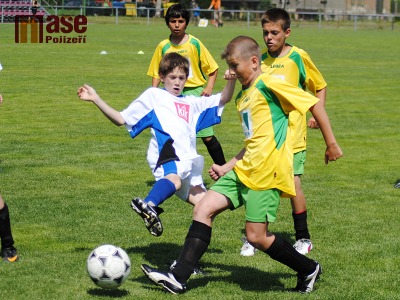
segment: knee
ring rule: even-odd
[[[207,137],[202,137],[202,139],[203,143],[207,143],[211,141],[213,137],[214,136],[211,136]]]
[[[247,239],[247,241],[253,246],[257,248],[259,248],[258,245],[262,244],[262,240],[266,237],[253,232],[248,232],[246,233]]]

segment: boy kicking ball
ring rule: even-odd
[[[263,73],[260,66],[261,57],[258,44],[254,39],[240,35],[229,43],[222,54],[229,68],[230,75],[236,77],[243,87],[236,98],[236,105],[244,132],[245,146],[237,155],[223,166],[213,165],[210,171],[212,178],[218,180],[194,208],[193,221],[186,237],[184,245],[173,269],[165,273],[144,263],[141,267],[143,272],[152,282],[163,287],[165,291],[175,294],[184,293],[193,269],[207,249],[211,240],[213,219],[219,214],[228,209],[235,209],[241,206],[245,206],[246,234],[249,243],[275,260],[297,272],[297,284],[294,290],[301,293],[310,293],[322,272],[321,265],[296,251],[288,241],[268,231],[268,224],[275,221],[281,196],[290,197],[295,195],[292,141],[288,127],[288,114],[295,109],[304,114],[310,110],[318,123],[326,143],[325,162],[334,161],[342,156],[342,152],[336,141],[323,105],[319,104],[317,98],[297,87]]]
[[[160,236],[163,232],[163,227],[159,217],[160,205],[174,194],[184,201],[196,205],[205,194],[205,189],[202,178],[204,159],[196,150],[196,133],[200,130],[209,126],[220,123],[223,107],[232,97],[235,84],[234,80],[228,80],[225,88],[221,93],[207,97],[190,96],[190,95],[183,96],[182,92],[189,75],[189,61],[178,53],[173,52],[165,55],[160,62],[159,73],[165,88],[152,87],[148,89],[134,101],[124,110],[120,112],[112,108],[104,101],[100,97],[92,87],[85,85],[78,89],[78,95],[80,99],[94,103],[111,122],[118,126],[125,125],[131,137],[134,138],[147,128],[151,128],[152,135],[147,154],[148,162],[156,181],[149,193],[144,199],[134,198],[131,203],[133,209],[143,220],[148,231],[155,236]]]

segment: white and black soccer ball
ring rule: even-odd
[[[125,251],[119,247],[107,244],[106,245],[102,245],[94,249],[89,255],[87,261],[87,270],[90,277],[95,284],[100,287],[106,289],[115,289],[124,283],[129,275],[131,270],[131,265],[129,257]]]

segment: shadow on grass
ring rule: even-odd
[[[96,288],[92,288],[87,291],[88,294],[94,296],[106,296],[116,298],[125,297],[130,294],[129,293],[128,291],[121,289],[108,289]]]
[[[179,255],[182,248],[182,244],[168,243],[154,243],[145,246],[137,247],[131,247],[124,250],[129,254],[136,254],[143,255],[144,260],[148,262],[153,265],[158,266],[161,270],[166,270],[168,265],[174,260],[178,258]],[[223,250],[215,248],[210,247],[207,251],[209,253],[213,253],[222,254]],[[182,241],[183,244],[183,238]]]
[[[259,292],[276,291],[288,291],[284,286],[282,281],[288,278],[293,278],[295,283],[295,274],[288,272],[271,273],[265,272],[253,267],[229,265],[220,263],[216,264],[205,264],[200,261],[200,264],[206,275],[192,275],[189,282],[188,289],[194,289],[204,287],[210,282],[224,282],[231,284],[239,285],[242,290]],[[148,262],[152,266],[159,268],[160,271],[168,271],[168,264],[179,256],[181,245],[170,243],[152,243],[151,245],[140,247],[132,247],[125,250],[131,254],[139,254],[144,256],[144,260]],[[145,284],[144,288],[154,290],[161,289],[156,287],[144,275],[133,280]],[[223,254],[223,250],[214,248],[211,248],[206,252],[210,253]],[[283,269],[287,268],[282,266]]]

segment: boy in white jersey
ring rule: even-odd
[[[160,82],[160,77],[158,73],[158,67],[161,60],[166,53],[173,52],[178,53],[188,59],[190,64],[190,69],[188,78],[183,91],[183,95],[207,96],[211,96],[218,72],[218,65],[202,42],[191,34],[185,33],[190,20],[190,12],[181,4],[174,4],[168,8],[165,17],[165,21],[171,33],[168,39],[161,41],[157,46],[152,58],[147,74],[152,77],[152,86],[157,87]],[[197,133],[197,137],[201,138],[214,163],[222,165],[226,162],[222,148],[217,138],[215,137],[213,127],[204,128],[204,129]]]
[[[111,122],[118,126],[125,125],[132,138],[134,138],[146,128],[151,128],[152,136],[148,151],[148,161],[156,181],[150,192],[145,199],[135,198],[131,202],[132,207],[144,221],[146,227],[153,236],[161,236],[163,229],[159,215],[159,205],[174,194],[183,200],[195,205],[205,194],[205,189],[202,178],[203,158],[196,152],[196,132],[206,127],[220,122],[224,104],[231,99],[234,89],[234,81],[228,81],[226,87],[221,93],[207,97],[185,96],[181,94],[189,73],[189,64],[187,59],[176,53],[170,53],[165,55],[161,61],[159,69],[161,80],[164,84],[164,89],[152,87],[148,89],[134,101],[124,110],[120,112],[112,108],[101,99],[92,87],[85,85],[78,89],[78,96],[83,100],[93,102]]]
[[[325,105],[326,97],[326,83],[322,75],[312,61],[309,55],[305,51],[287,43],[286,39],[290,36],[291,32],[290,26],[291,22],[289,14],[283,8],[272,8],[264,12],[261,21],[264,41],[267,47],[261,51],[262,59],[262,71],[296,86],[309,91],[319,99],[320,105]],[[301,114],[297,111],[294,111],[289,114],[289,125],[292,131],[294,162],[294,179],[296,191],[296,196],[291,197],[292,215],[294,223],[295,235],[296,241],[294,245],[295,249],[303,254],[308,254],[313,248],[307,223],[307,218],[306,199],[302,188],[300,176],[304,174],[304,166],[306,159],[307,122],[305,114]],[[256,249],[247,242],[245,242],[241,250],[241,256],[247,256],[254,255]],[[318,128],[318,124],[312,116],[308,122],[308,127],[313,128]]]
[[[8,262],[16,262],[19,258],[17,250],[14,246],[14,242],[11,229],[10,217],[9,210],[7,205],[0,194],[0,228],[1,250],[1,254],[3,261]],[[0,93],[0,105],[3,101],[3,97]]]
[[[235,101],[245,136],[244,149],[224,166],[213,165],[209,175],[218,180],[194,208],[193,221],[180,254],[173,269],[168,272],[162,272],[146,264],[142,264],[142,270],[149,279],[171,293],[184,293],[194,267],[210,245],[213,219],[220,213],[228,209],[235,209],[245,205],[246,233],[249,242],[258,249],[297,272],[297,285],[294,290],[303,293],[311,292],[322,271],[320,264],[297,252],[290,243],[278,236],[268,232],[268,224],[275,221],[280,197],[291,197],[295,195],[293,172],[293,153],[288,120],[289,111],[297,110],[304,114],[310,110],[320,126],[327,146],[325,153],[325,162],[334,161],[343,155],[334,137],[326,111],[322,105],[316,105],[318,99],[305,91],[286,82],[262,73],[260,63],[261,56],[257,42],[250,37],[240,36],[229,42],[222,55],[228,64],[230,76],[236,76],[243,87]]]

